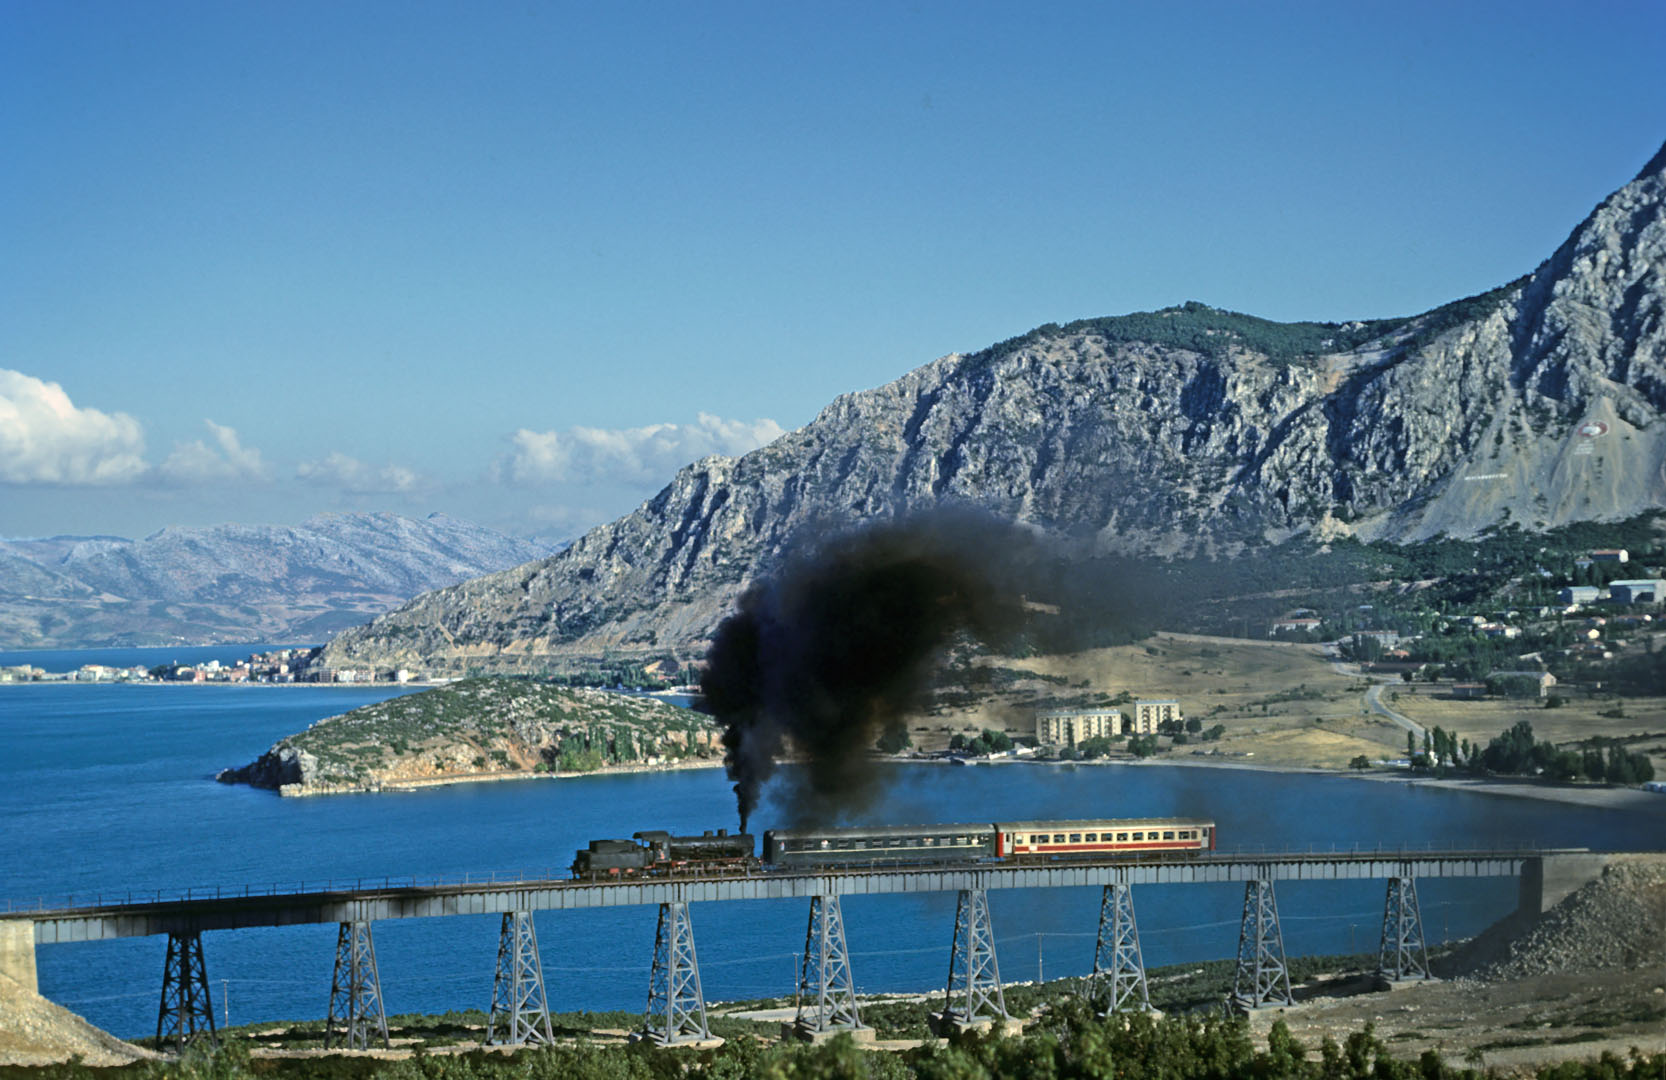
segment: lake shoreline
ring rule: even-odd
[[[1470,792],[1500,797],[1524,798],[1617,810],[1646,810],[1653,807],[1666,814],[1666,796],[1630,787],[1564,784],[1527,777],[1437,777],[1369,770],[1344,770],[1316,767],[1258,765],[1253,763],[1181,759],[1158,761],[1148,760],[1137,762],[1118,761],[1106,764],[1231,769],[1298,775],[1317,775],[1380,783]],[[1072,763],[1083,766],[1097,763]]]
[[[875,756],[873,760],[898,764],[952,766],[964,761],[966,767],[1050,766],[1056,768],[1165,767],[1242,770],[1267,774],[1309,775],[1473,793],[1497,797],[1518,798],[1625,811],[1656,812],[1666,815],[1666,796],[1630,787],[1564,784],[1527,777],[1436,777],[1368,770],[1342,770],[1313,766],[1261,765],[1240,761],[1124,759],[1069,762],[1027,759],[968,759],[920,758],[903,755]],[[588,772],[538,773],[520,771],[388,782],[372,788],[345,787],[322,790],[278,790],[283,797],[316,797],[334,794],[357,794],[424,790],[458,784],[537,780],[572,780],[590,776],[671,772],[723,768],[722,759],[695,759],[672,762],[613,764]],[[798,757],[786,756],[777,763],[787,765],[799,763]]]
[[[594,776],[643,773],[676,772],[723,767],[722,760],[694,759],[671,762],[606,765],[594,770],[582,772],[534,772],[525,770],[389,781],[370,786],[284,784],[275,793],[284,798],[311,798],[335,795],[373,794],[387,792],[417,791],[462,784],[560,780],[567,781]],[[218,781],[238,784],[242,781]]]

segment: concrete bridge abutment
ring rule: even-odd
[[[1612,857],[1612,853],[1581,853],[1552,854],[1525,860],[1522,865],[1516,919],[1527,925],[1582,886],[1599,878]]]
[[[0,919],[0,974],[13,980],[32,992],[38,993],[38,982],[35,953],[36,936],[34,922],[26,919]]]

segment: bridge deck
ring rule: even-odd
[[[1370,851],[1335,853],[1233,853],[1127,861],[1075,861],[1025,866],[989,863],[948,866],[874,867],[663,878],[596,883],[557,879],[333,889],[287,892],[235,892],[155,901],[10,912],[0,919],[33,921],[37,944],[240,928],[472,914],[497,914],[517,910],[564,910],[674,902],[725,901],[988,889],[1220,882],[1458,877],[1518,876],[1528,861],[1575,851],[1541,850],[1512,851]]]

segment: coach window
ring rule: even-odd
[[[1094,833],[1085,834],[1085,842],[1095,843],[1098,842],[1098,834]]]
[[[1069,834],[1069,842],[1073,844],[1078,844],[1082,842],[1081,838],[1081,834]]]
[[[1132,839],[1135,841],[1142,841],[1144,838],[1144,832],[1134,832],[1132,835]]]
[[[1118,842],[1126,842],[1129,838],[1128,833],[1124,832],[1120,832],[1115,835]]]
[[[1056,844],[1061,844],[1065,842],[1065,834],[1052,834],[1052,842]]]

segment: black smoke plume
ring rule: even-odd
[[[895,732],[922,703],[936,662],[962,634],[998,648],[1023,631],[1026,620],[1025,589],[1037,566],[1040,545],[1033,533],[967,509],[926,513],[814,539],[786,559],[778,575],[749,587],[715,635],[702,683],[707,709],[725,724],[726,767],[736,792],[742,832],[788,744],[803,760],[803,781],[791,798],[796,817],[811,821],[863,803],[872,793],[876,774],[866,755],[882,732]]]

